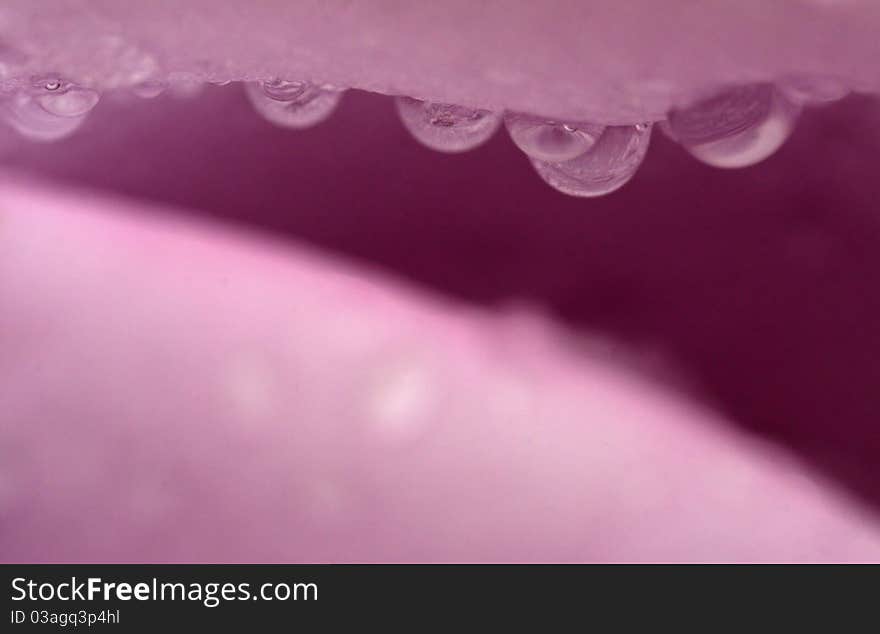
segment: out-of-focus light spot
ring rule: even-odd
[[[368,418],[376,430],[383,435],[392,438],[409,435],[424,423],[431,409],[431,403],[435,398],[437,388],[435,378],[428,368],[417,362],[392,364],[381,370],[370,384],[367,406]]]

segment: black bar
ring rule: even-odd
[[[778,610],[787,600],[796,612],[828,603],[845,588],[849,608],[869,606],[873,598],[867,594],[879,578],[876,566],[847,566],[505,565],[42,565],[11,564],[2,566],[4,611],[0,631],[13,632],[29,629],[103,629],[122,632],[166,628],[242,628],[280,623],[298,627],[312,624],[324,631],[330,625],[369,617],[370,623],[409,623],[415,633],[438,620],[478,613],[507,620],[537,612],[549,618],[573,614],[586,627],[602,614],[620,624],[638,620],[650,620],[677,613],[685,614],[715,606],[715,616],[748,613],[768,606]],[[79,620],[99,619],[90,625]]]

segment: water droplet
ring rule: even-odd
[[[667,123],[662,126],[665,132],[701,161],[713,166],[723,168],[739,168],[753,165],[771,156],[790,136],[799,112],[799,107],[793,104],[770,84],[756,84],[731,89],[685,108],[672,110],[669,114]]]
[[[534,116],[515,113],[510,113],[504,116],[505,124],[514,143],[531,158],[549,162],[563,162],[576,158],[591,148],[604,130],[604,126],[587,123],[564,123],[545,120]]]
[[[544,181],[559,191],[569,195],[583,197],[597,197],[613,192],[630,180],[637,170],[645,155],[650,141],[651,123],[625,126],[607,126],[589,150],[571,160],[559,162],[549,162],[531,158],[533,166]]]
[[[407,97],[398,97],[396,101],[398,111],[405,126],[415,138],[429,148],[442,152],[455,153],[471,150],[488,140],[498,128],[501,122],[501,115],[485,110],[474,109],[461,106],[420,101]]]
[[[132,92],[140,98],[151,99],[158,97],[168,88],[168,82],[161,80],[146,80],[130,88]]]
[[[307,128],[324,120],[335,110],[343,91],[332,89],[326,89],[306,81],[290,81],[275,79],[258,83],[246,83],[246,93],[256,110],[270,122],[279,126],[295,129]]]
[[[788,99],[797,104],[805,105],[812,104],[826,104],[843,98],[849,94],[850,90],[843,82],[835,78],[826,76],[800,75],[786,77],[778,83],[778,87]]]
[[[91,89],[75,85],[58,78],[50,78],[41,82],[42,88],[38,87],[32,94],[33,98],[49,113],[62,117],[80,117],[92,110],[99,100],[99,94]]]
[[[99,94],[94,90],[76,85],[57,77],[35,78],[30,88],[18,91],[3,102],[3,117],[5,121],[26,138],[38,141],[54,141],[68,136],[80,127],[88,113],[92,110],[99,100]]]

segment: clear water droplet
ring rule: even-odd
[[[47,112],[62,117],[78,117],[86,114],[93,109],[100,99],[99,94],[94,90],[74,86],[53,88],[46,87],[51,93],[38,95],[34,97]]]
[[[797,104],[808,105],[827,104],[841,99],[848,95],[850,91],[845,83],[833,77],[813,75],[793,75],[785,78],[778,83],[778,87],[788,99]]]
[[[2,103],[3,120],[24,137],[37,141],[54,141],[70,135],[82,124],[83,117],[65,117],[56,115],[47,111],[27,92],[22,91],[14,94]]]
[[[281,127],[300,129],[310,127],[326,119],[334,110],[338,104],[342,94],[340,90],[322,88],[310,82],[275,79],[262,82],[246,84],[246,94],[256,110],[270,122]]]
[[[665,132],[684,147],[694,156],[703,162],[719,168],[739,168],[753,165],[769,157],[781,147],[793,130],[800,108],[788,100],[770,84],[755,84],[731,89],[685,108],[670,111],[667,122],[662,126]]]
[[[132,87],[131,90],[136,96],[146,99],[152,99],[161,95],[168,87],[168,82],[161,80],[146,80]]]
[[[625,126],[607,126],[589,150],[571,160],[559,162],[549,162],[531,158],[534,168],[544,181],[562,193],[580,197],[596,197],[610,193],[621,187],[632,178],[645,156],[650,140],[652,124],[641,124]]]
[[[25,137],[37,141],[54,141],[68,136],[80,127],[88,114],[99,101],[99,94],[94,90],[73,84],[55,76],[44,78],[35,78],[32,82],[31,88],[18,91],[5,100],[2,105],[3,117],[8,124]]]
[[[468,108],[462,106],[421,101],[407,97],[397,97],[396,102],[398,111],[404,125],[415,138],[429,148],[446,153],[458,153],[473,149],[485,142],[492,136],[501,124],[501,115],[485,110]]]
[[[602,125],[586,123],[564,123],[545,120],[534,116],[516,113],[508,113],[503,119],[513,142],[531,158],[549,162],[563,162],[573,159],[587,151],[594,145],[604,129]]]

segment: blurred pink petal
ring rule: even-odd
[[[575,355],[576,337],[534,313],[489,313],[420,294],[367,268],[224,230],[159,218],[152,209],[129,200],[61,190],[9,176],[0,184],[0,512],[3,561],[768,561],[880,560],[880,528],[873,515],[783,453],[731,431],[718,416],[637,376],[608,357]]]

